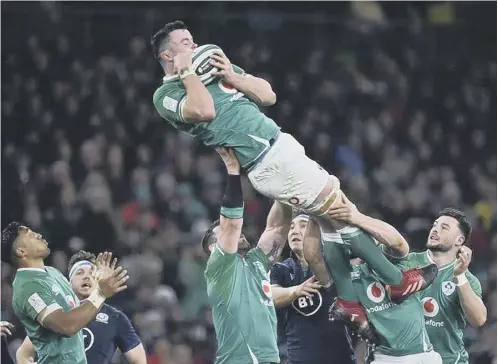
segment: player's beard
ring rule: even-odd
[[[434,245],[430,246],[427,246],[428,249],[433,252],[442,252],[444,253],[449,251],[452,247],[451,245],[447,245],[439,243],[439,244]]]

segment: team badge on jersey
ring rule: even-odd
[[[103,313],[98,313],[96,317],[96,321],[107,324],[109,319],[109,316],[107,314]]]
[[[442,284],[442,291],[446,296],[450,296],[455,291],[456,287],[455,283],[454,283],[450,281],[444,281]]]
[[[54,284],[53,284],[51,288],[53,293],[56,295],[60,294],[61,292],[61,290],[58,285]]]
[[[377,282],[372,282],[367,288],[367,295],[370,300],[376,303],[379,303],[383,301],[385,297],[385,289],[382,284],[381,284]]]
[[[272,294],[271,287],[270,283],[266,280],[262,280],[262,289],[264,293],[268,298],[272,298]]]
[[[76,303],[72,296],[70,295],[66,295],[65,298],[68,304],[69,304],[71,308],[75,308],[76,307]]]
[[[296,311],[302,315],[306,316],[310,316],[314,314],[321,308],[323,300],[320,292],[318,292],[309,297],[303,296],[297,298],[292,302],[292,306]]]
[[[435,299],[431,297],[426,297],[421,301],[423,306],[424,315],[428,317],[434,317],[438,314],[439,310],[439,305]]]

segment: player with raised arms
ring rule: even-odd
[[[271,269],[271,280],[274,303],[278,313],[282,320],[283,332],[287,346],[287,356],[290,364],[348,364],[355,363],[353,349],[350,345],[343,322],[328,322],[328,310],[336,296],[333,289],[323,289],[314,276],[303,254],[303,242],[304,234],[309,217],[301,213],[292,220],[288,237],[288,241],[292,256],[280,263],[276,263]]]
[[[128,318],[120,311],[105,302],[98,314],[83,330],[83,335],[85,347],[85,352],[88,364],[110,364],[117,348],[123,353],[128,363],[135,364],[146,364],[146,355],[142,344]],[[69,264],[69,280],[76,295],[82,301],[88,298],[97,285],[96,276],[96,255],[82,250],[70,257]],[[17,351],[16,356],[18,363],[29,363],[29,358],[35,358],[35,348],[27,336]]]
[[[240,67],[233,65],[220,48],[214,45],[206,45],[198,48],[184,22],[176,21],[167,24],[152,37],[151,41],[155,58],[160,62],[165,74],[162,85],[154,92],[153,101],[159,114],[178,130],[186,132],[207,146],[214,147],[220,146],[232,148],[243,170],[256,190],[267,197],[287,205],[298,207],[311,215],[327,217],[326,212],[339,198],[340,184],[338,179],[331,175],[315,162],[306,156],[303,146],[291,135],[281,131],[275,122],[260,111],[258,105],[273,105],[277,99],[270,85],[266,80],[246,74]],[[390,265],[382,253],[372,244],[351,239],[350,243],[358,257],[366,261],[378,272],[382,272],[384,280],[393,287],[392,294],[401,296],[414,293],[408,287],[423,288],[427,283],[422,270],[403,272]],[[364,321],[365,314],[357,315],[364,308],[349,294],[350,301],[343,299],[338,301],[337,305],[344,320],[352,323],[360,333],[368,335],[368,322]],[[347,291],[353,292],[352,284],[349,280],[342,285],[349,285]]]
[[[266,227],[258,242],[253,249],[242,233],[244,203],[243,202],[239,162],[232,151],[224,148],[216,148],[226,166],[228,173],[227,185],[220,212],[220,218],[206,232],[202,242],[202,248],[209,256],[205,271],[205,276],[209,301],[212,308],[214,326],[218,343],[218,347],[215,364],[279,363],[279,353],[277,345],[277,321],[270,282],[269,273],[272,263],[276,262],[284,246],[292,218],[292,208],[278,202],[274,203],[268,215]]]
[[[357,298],[366,310],[369,322],[375,330],[377,338],[377,344],[367,361],[373,360],[372,364],[392,364],[396,363],[413,364],[435,364],[442,363],[440,355],[434,350],[429,338],[424,321],[424,313],[421,301],[421,291],[401,300],[393,300],[389,293],[389,288],[374,269],[365,263],[351,266],[349,262],[350,254],[347,243],[348,237],[343,234],[336,234],[337,244],[322,242],[319,224],[314,220],[310,220],[306,228],[304,249],[305,256],[319,280],[327,281],[326,270],[321,266],[316,267],[316,261],[323,265],[323,261],[318,259],[324,256],[326,268],[331,268],[331,264],[341,264],[337,258],[342,253],[344,271],[349,270]],[[360,213],[352,203],[343,195],[341,199],[343,206],[336,206],[330,210],[331,218],[343,221],[348,224],[348,234],[360,236],[364,239],[372,239],[381,244],[382,249],[377,248],[387,256],[403,270],[408,265],[417,267],[424,266],[424,262],[419,261],[415,255],[409,255],[409,245],[403,237],[395,228],[388,224]],[[436,264],[430,264],[432,279],[429,284],[437,277],[437,268]],[[335,319],[334,304],[331,308],[331,319]]]
[[[13,284],[12,308],[25,329],[36,350],[39,363],[67,363],[82,364],[86,363],[82,329],[96,316],[106,299],[127,288],[125,284],[128,279],[127,271],[120,267],[116,268],[116,259],[112,261],[112,254],[108,253],[100,254],[97,260],[99,279],[97,285],[86,300],[80,304],[79,300],[68,281],[60,271],[44,264],[44,259],[51,253],[47,243],[41,235],[16,222],[11,222],[2,232],[2,259],[18,267]]]

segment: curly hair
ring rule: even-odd
[[[14,249],[14,245],[19,235],[22,230],[23,226],[20,222],[11,222],[2,232],[2,237],[1,258],[3,262],[10,263],[15,263],[16,259]]]

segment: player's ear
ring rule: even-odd
[[[160,53],[160,58],[165,61],[168,62],[174,61],[173,60],[173,54],[170,50],[166,50]]]
[[[458,235],[455,242],[455,246],[459,247],[463,246],[463,245],[465,241],[465,237],[462,235]]]
[[[14,249],[14,253],[16,257],[20,259],[25,257],[27,253],[27,251],[24,247],[20,246],[18,246]]]

